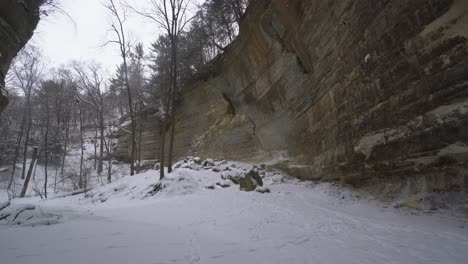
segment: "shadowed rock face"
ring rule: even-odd
[[[250,6],[239,36],[220,59],[213,63],[213,76],[205,81],[201,81],[185,92],[177,114],[176,133],[176,156],[195,155],[206,157],[222,157],[227,159],[257,161],[288,160],[278,163],[277,167],[303,179],[340,180],[354,185],[382,198],[424,203],[428,193],[462,193],[468,164],[468,2],[463,0],[344,0],[274,0],[256,2]],[[145,121],[141,156],[146,159],[158,159],[159,125],[148,117],[143,117]],[[118,154],[122,157],[128,156],[128,147],[123,139]]]
[[[24,46],[32,36],[33,32],[37,25],[39,20],[39,7],[45,1],[41,0],[24,0],[20,1],[16,0],[1,0],[0,3],[0,114],[4,109],[8,102],[4,88],[4,79],[10,65],[11,61]]]

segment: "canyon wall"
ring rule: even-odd
[[[184,91],[182,101],[177,111],[175,150],[177,157],[192,155],[247,161],[265,162],[294,176],[308,180],[338,180],[355,186],[372,196],[397,202],[401,199],[407,206],[424,207],[441,206],[441,198],[462,201],[468,170],[468,1],[463,0],[273,0],[269,1],[253,1],[241,26],[240,34],[223,55],[211,63],[212,73],[210,78],[200,81]],[[142,159],[158,159],[159,124],[148,115],[143,115]],[[128,145],[123,132],[117,154],[122,158],[128,157]]]
[[[25,45],[32,36],[33,32],[39,21],[39,7],[45,1],[41,0],[24,0],[20,1],[16,0],[1,0],[0,3],[0,114],[4,109],[8,102],[4,87],[5,85],[4,80],[11,62],[16,55]]]

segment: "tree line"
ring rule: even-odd
[[[109,27],[111,34],[106,45],[117,48],[123,61],[117,68],[112,78],[106,80],[101,66],[94,61],[74,61],[53,70],[47,68],[38,48],[31,46],[26,47],[15,60],[8,76],[7,82],[10,89],[10,105],[0,117],[0,166],[11,165],[7,188],[15,187],[15,175],[20,173],[25,191],[38,163],[43,164],[45,180],[44,187],[36,192],[47,197],[49,183],[52,179],[55,192],[65,180],[76,189],[85,189],[89,187],[89,177],[94,173],[98,178],[107,173],[107,182],[112,181],[112,168],[113,150],[116,144],[113,134],[119,125],[127,121],[130,128],[130,176],[138,172],[141,164],[140,142],[142,134],[142,123],[137,117],[143,112],[156,116],[160,125],[161,144],[159,157],[160,167],[160,178],[164,178],[165,166],[172,172],[175,126],[175,115],[180,92],[201,75],[206,64],[225,49],[238,33],[241,21],[248,4],[246,0],[209,0],[197,7],[189,0],[150,0],[150,9],[140,10],[122,2],[108,0],[103,4],[111,17]],[[129,14],[142,16],[154,23],[155,27],[162,32],[146,51],[141,43],[132,44],[127,33],[126,19]],[[79,169],[74,172],[64,169],[72,141],[80,145]],[[94,151],[92,168],[87,168],[85,160],[85,133],[93,133],[92,144]],[[50,168],[55,168],[55,173],[50,176]]]

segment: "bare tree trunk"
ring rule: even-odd
[[[160,179],[161,181],[164,177],[164,173],[165,157],[164,159],[165,152],[164,147],[165,149],[166,128],[166,122],[167,121],[163,120],[161,128],[161,135],[160,154]]]
[[[110,183],[112,182],[112,160],[113,159],[109,158],[108,163],[108,176],[107,180],[109,184]]]
[[[73,128],[73,132],[75,132],[77,127],[77,116],[75,113],[74,118],[73,124],[74,122]],[[76,111],[75,109],[73,110]],[[75,106],[73,107],[75,108]]]
[[[37,166],[37,160],[36,158],[36,162],[35,162],[33,167],[33,171],[32,176],[34,180],[35,178],[35,177]]]
[[[113,158],[111,146],[111,139],[109,139],[108,144],[108,179],[107,177],[108,183],[111,183],[112,179],[112,158]]]
[[[65,124],[66,128],[65,129],[65,138],[64,147],[64,151],[62,159],[61,170],[61,178],[63,183],[64,181],[64,171],[65,161],[68,149],[69,132],[70,122],[68,118]]]
[[[139,129],[138,146],[138,172],[140,172],[141,168],[141,150],[142,134],[142,128],[141,117],[140,120],[139,125]]]
[[[104,144],[104,139],[105,141],[104,134],[104,117],[102,108],[101,108],[99,121],[100,133],[100,151],[99,156],[98,171],[97,171],[100,176],[103,170],[103,162]]]
[[[81,102],[79,102],[79,114],[80,132],[80,144],[81,150],[80,165],[79,182],[78,186],[81,190],[83,187],[83,166],[84,150],[83,131],[83,124],[82,111]]]
[[[165,152],[166,131],[168,127],[169,117],[168,113],[170,109],[169,108],[171,100],[171,89],[170,86],[167,90],[166,96],[167,96],[166,101],[164,117],[163,118],[161,128],[161,134],[160,155],[160,180],[164,178]],[[171,66],[171,73],[173,69]],[[172,77],[172,72],[171,75]]]
[[[135,171],[135,160],[136,132],[136,127],[134,114],[133,110],[131,92],[128,75],[128,71],[126,58],[127,57],[122,54],[124,62],[125,76],[125,80],[127,88],[128,95],[129,113],[130,111],[131,127],[132,131],[131,139],[132,143],[131,144],[131,175],[134,175]]]
[[[108,183],[111,183],[112,167],[112,153],[111,140],[110,137],[107,141],[103,141],[105,142],[106,152],[107,150],[108,166],[107,179]]]
[[[98,169],[97,168],[97,160],[98,162],[97,153],[97,143],[98,131],[96,122],[93,118],[94,129],[95,127],[94,142],[94,170]]]
[[[173,67],[171,86],[172,86],[171,97],[171,115],[170,113],[171,122],[170,120],[171,126],[170,139],[168,161],[168,173],[172,173],[173,144],[174,145],[175,123],[175,101],[177,86],[177,37],[173,37],[176,39],[173,39],[171,44],[172,54],[173,59],[172,60],[172,69]]]
[[[45,198],[47,198],[47,194],[48,174],[48,159],[49,155],[48,146],[49,123],[50,122],[49,111],[49,102],[48,93],[46,89],[46,99],[45,97],[46,103],[46,129],[44,139],[45,162],[45,169],[44,167],[45,173],[44,190],[44,194]]]
[[[132,8],[132,10],[145,17],[150,19],[161,27],[166,30],[171,42],[171,85],[168,90],[165,116],[162,121],[160,159],[160,179],[164,178],[165,146],[165,141],[167,125],[169,122],[169,110],[171,110],[170,120],[174,123],[176,84],[177,75],[176,74],[177,69],[176,65],[177,41],[178,37],[188,23],[193,18],[187,18],[186,13],[188,4],[192,1],[179,0],[177,1],[151,1],[153,7],[156,12],[154,13],[142,12]],[[172,172],[172,157],[174,137],[174,127],[171,127],[171,134],[169,154],[168,172]],[[172,109],[169,108],[172,102]]]
[[[58,171],[60,166],[58,165],[57,164],[54,178],[54,193],[57,192],[57,179]]]
[[[13,165],[12,172],[8,186],[7,190],[8,189],[10,189],[13,182],[14,177],[16,169],[16,165],[19,154],[20,149],[23,135],[26,119],[24,116],[23,119],[20,129],[17,142],[17,147],[16,147],[13,161]]]
[[[33,153],[32,160],[30,164],[28,172],[26,177],[20,197],[22,198],[25,196],[29,182],[30,181],[33,170],[34,167],[36,162],[38,149],[37,147],[34,147]]]
[[[49,157],[48,148],[48,142],[49,124],[49,116],[48,109],[46,111],[47,118],[46,119],[47,121],[45,134],[44,141],[45,159],[45,166],[44,170],[45,174],[44,189],[44,195],[46,199],[47,197],[47,191],[48,173],[48,155]],[[46,107],[48,108],[48,106]]]
[[[114,0],[108,0],[109,5],[105,6],[117,21],[117,25],[113,24],[111,25],[112,29],[111,30],[115,33],[117,40],[113,40],[112,42],[117,43],[119,46],[121,56],[123,60],[125,83],[128,95],[128,101],[129,111],[131,122],[131,128],[132,132],[131,139],[131,165],[130,170],[131,175],[134,175],[135,171],[135,165],[136,129],[135,119],[134,114],[132,100],[131,89],[129,81],[128,70],[127,58],[128,54],[128,48],[129,44],[126,39],[126,35],[124,31],[125,13],[122,16],[115,5]]]
[[[25,179],[26,173],[27,154],[27,150],[29,141],[29,136],[31,128],[31,118],[27,118],[29,119],[28,122],[26,133],[23,155],[23,163],[22,174],[21,179]]]
[[[172,112],[172,108],[170,107],[173,100],[174,90],[174,81],[175,71],[174,64],[175,60],[174,51],[174,43],[171,37],[171,69],[170,67],[171,84],[167,90],[167,97],[165,113],[162,129],[161,143],[160,172],[160,179],[164,178],[165,149],[166,131],[171,124],[169,119],[173,117],[171,116]],[[168,163],[168,173],[172,172],[172,164]],[[169,162],[172,162],[171,155],[169,155]],[[171,154],[172,149],[168,150]],[[169,113],[171,110],[171,114]]]
[[[45,160],[45,173],[44,190],[44,195],[46,199],[47,197],[47,192],[48,176],[48,152],[46,149]]]

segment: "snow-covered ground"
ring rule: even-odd
[[[439,214],[429,216],[418,212],[386,208],[360,199],[349,190],[326,183],[316,184],[289,179],[276,172],[262,172],[264,185],[272,192],[266,193],[240,191],[239,186],[228,180],[222,180],[221,175],[241,173],[250,169],[251,165],[236,163],[221,164],[214,171],[192,163],[183,165],[162,182],[163,189],[155,193],[154,187],[159,177],[159,171],[150,171],[130,177],[125,177],[108,185],[98,187],[86,194],[42,200],[36,198],[18,199],[12,201],[12,210],[26,204],[34,204],[42,215],[59,217],[59,223],[51,225],[19,226],[0,221],[0,263],[49,263],[275,263],[466,263],[468,256],[468,227],[465,220]],[[223,189],[215,183],[232,185]]]

